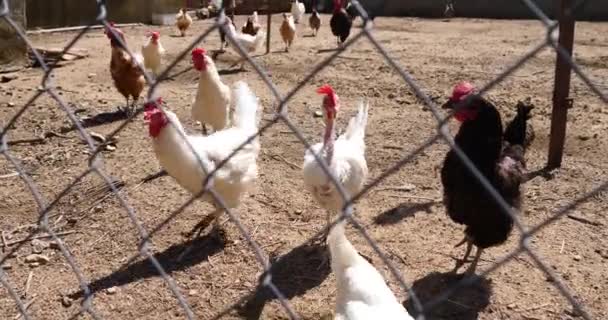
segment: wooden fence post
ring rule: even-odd
[[[271,1],[273,0],[267,0],[267,30],[266,49],[266,54],[269,54],[270,52],[271,29],[272,10]]]
[[[566,133],[567,117],[567,109],[572,106],[572,101],[569,97],[571,74],[571,66],[568,60],[572,57],[575,25],[575,19],[573,15],[572,8],[573,0],[561,0],[558,14],[559,18],[559,38],[558,43],[567,53],[569,57],[564,57],[557,52],[553,98],[553,105],[551,121],[550,140],[547,169],[551,170],[560,167],[562,160]]]

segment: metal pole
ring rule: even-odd
[[[271,30],[271,23],[272,13],[271,8],[272,10],[271,3],[269,3],[273,0],[268,0],[267,3],[267,30],[266,49],[266,54],[269,54],[270,52],[270,48]]]
[[[550,141],[547,168],[548,170],[560,167],[562,160],[566,133],[567,115],[567,109],[572,106],[572,101],[569,97],[571,74],[571,67],[567,60],[572,56],[574,37],[575,23],[575,19],[572,13],[572,8],[573,0],[560,0],[559,17],[559,36],[558,43],[568,53],[568,57],[563,57],[558,52],[556,63],[554,88],[553,97],[553,107],[551,120]]]

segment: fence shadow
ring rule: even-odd
[[[319,268],[324,259],[329,259],[327,249],[325,245],[306,243],[295,248],[286,254],[271,262],[273,263],[270,270],[272,277],[272,282],[285,297],[287,299],[303,295],[310,290],[320,285],[327,277],[331,272],[329,261]],[[241,305],[237,307],[237,313],[242,317],[249,320],[260,319],[265,305],[269,302],[277,298],[270,289],[262,285],[260,280],[260,283],[254,292],[245,298],[245,302]],[[266,276],[263,273],[261,277]]]
[[[198,264],[213,255],[221,251],[225,246],[225,241],[220,239],[212,234],[208,234],[170,247],[162,252],[153,255],[162,266],[166,273],[170,275],[173,271],[179,271]],[[102,290],[117,286],[120,286],[143,279],[159,276],[157,269],[146,259],[129,265],[125,266],[111,274],[91,282],[89,286],[92,295]],[[84,292],[81,290],[68,296],[72,299],[78,299],[84,297]],[[182,259],[178,261],[178,257],[192,244],[192,250]]]
[[[430,209],[435,205],[439,203],[435,201],[428,201],[421,203],[403,203],[399,205],[380,214],[374,218],[374,223],[381,225],[388,225],[395,224],[405,219],[416,216],[415,214],[422,211],[428,214],[432,213]]]
[[[462,287],[457,290],[447,299],[432,307],[432,311],[425,311],[425,319],[432,320],[456,319],[463,320],[473,320],[478,319],[480,313],[489,305],[492,292],[491,281],[485,278],[475,276],[475,280],[472,284]],[[462,279],[462,275],[447,273],[433,272],[414,282],[412,288],[423,305],[429,302],[453,286]],[[411,299],[407,299],[404,304],[409,313],[415,318],[419,315]]]

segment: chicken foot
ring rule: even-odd
[[[118,111],[128,115],[129,105],[129,96],[125,96],[126,100],[125,107],[123,108],[119,106],[117,107]]]

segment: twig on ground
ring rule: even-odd
[[[23,296],[25,299],[28,295],[31,283],[33,276],[33,270],[29,272],[25,285],[25,287]]]
[[[421,200],[425,200],[429,201],[433,203],[439,203],[442,201],[439,199],[433,198],[420,196],[406,195],[389,195],[389,197],[394,198],[405,198]]]
[[[274,155],[270,155],[270,157],[276,160],[281,161],[287,164],[293,168],[296,169],[301,170],[302,168],[302,167],[289,161],[283,157],[279,155],[273,154]]]
[[[577,216],[573,214],[568,214],[567,217],[573,220],[580,222],[584,224],[587,224],[595,226],[604,226],[601,223],[589,220],[585,218]]]
[[[12,173],[1,175],[0,174],[0,179],[8,178],[12,177],[19,176],[19,172],[12,172]]]
[[[42,235],[30,237],[28,237],[24,239],[16,240],[3,243],[3,247],[7,247],[16,244],[36,239],[50,238],[53,235],[47,234],[46,235]],[[67,231],[63,232],[59,232],[54,235],[58,236],[68,235],[70,234],[77,233],[77,231]]]

